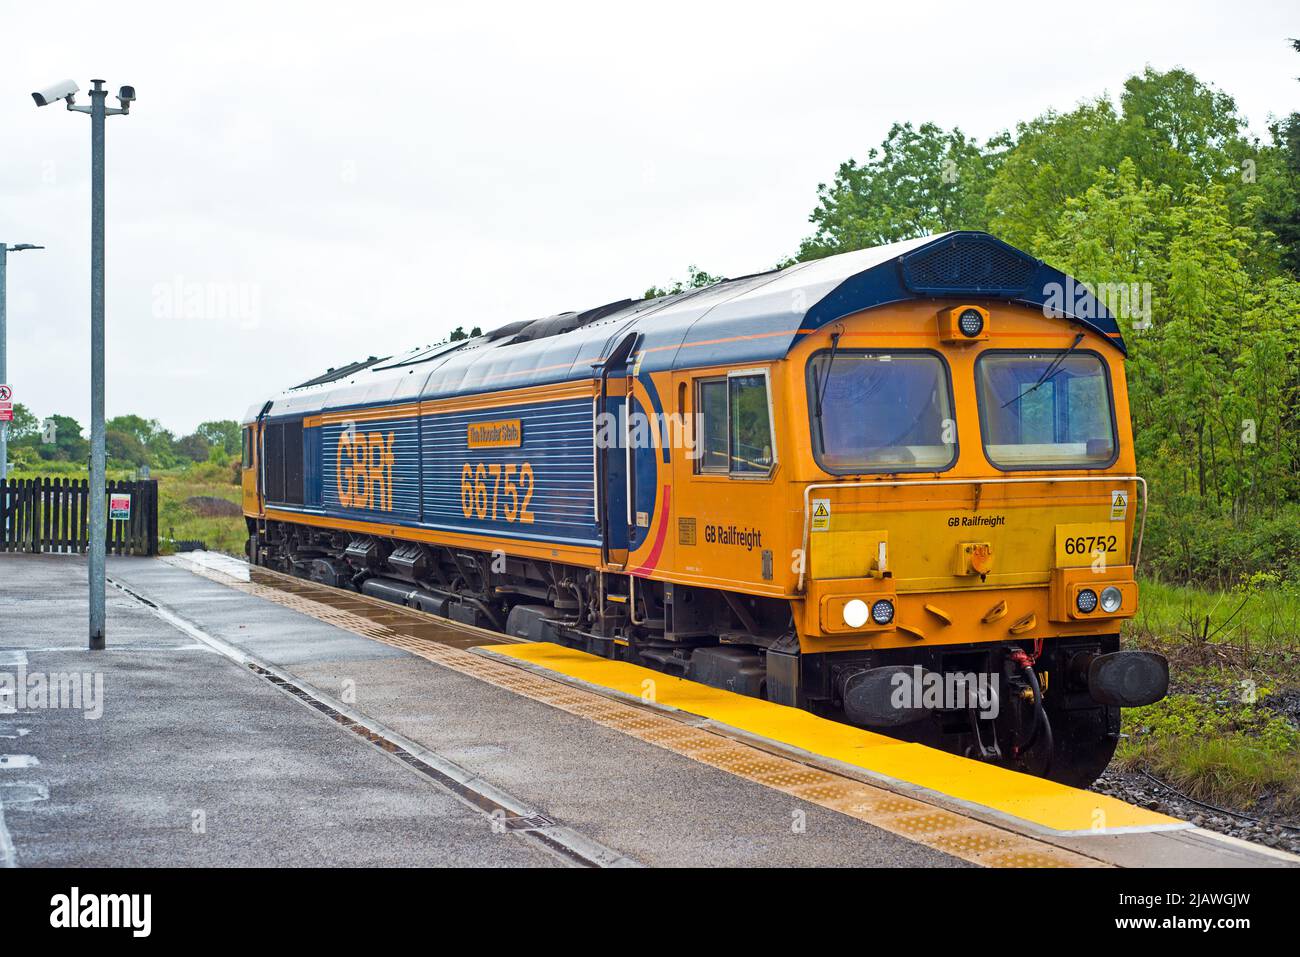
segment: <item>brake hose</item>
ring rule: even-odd
[[[1042,690],[1035,671],[1033,659],[1021,649],[1014,649],[1009,656],[1022,670],[1034,696],[1034,727],[1028,739],[1023,745],[1017,745],[1019,755],[1027,754],[1036,743],[1041,732],[1047,742],[1046,761],[1040,774],[1045,777],[1050,771],[1054,754],[1054,738],[1049,720],[1044,707]]]

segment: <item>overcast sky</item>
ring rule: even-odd
[[[254,401],[342,362],[438,340],[456,325],[487,327],[633,296],[698,266],[728,276],[769,268],[806,236],[817,183],[882,139],[892,121],[932,121],[983,138],[1048,109],[1110,92],[1141,67],[1186,67],[1229,93],[1260,135],[1273,115],[1300,108],[1300,61],[1284,40],[1300,33],[1294,2],[1210,3],[1023,3],[821,3],[469,4],[453,9],[427,3],[152,2],[39,4],[2,0],[0,18],[0,240],[48,246],[9,257],[9,381],[38,416],[61,412],[88,422],[89,118],[54,106],[35,109],[29,92],[63,78],[135,85],[139,98],[130,115],[108,120],[108,415],[139,412],[183,434],[205,419],[236,418]]]

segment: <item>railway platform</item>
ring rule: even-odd
[[[1054,795],[1030,780],[1023,807],[947,784],[964,773],[939,761],[908,781],[908,756],[894,750],[886,774],[808,725],[787,734],[781,721],[721,699],[594,663],[366,598],[254,569],[232,559],[199,554],[166,559],[120,558],[109,561],[108,650],[85,650],[85,561],[73,556],[0,555],[0,866],[298,865],[669,866],[1288,866],[1297,859],[1171,821],[1131,820],[1090,834],[1033,820],[1033,796],[1100,807],[1113,825],[1124,812],[1100,796]]]

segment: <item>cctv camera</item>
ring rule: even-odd
[[[118,95],[118,100],[124,104],[136,100],[135,88],[132,86],[125,85],[121,86]]]
[[[65,98],[71,98],[79,89],[75,82],[71,80],[63,80],[43,90],[31,93],[37,106],[44,106]]]

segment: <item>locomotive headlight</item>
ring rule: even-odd
[[[873,621],[878,625],[887,625],[893,620],[894,614],[894,605],[889,599],[879,599],[871,607],[871,616]]]
[[[843,610],[843,616],[845,624],[854,629],[863,627],[866,623],[870,613],[867,603],[860,599],[853,599],[845,603]]]
[[[1098,604],[1098,597],[1096,592],[1090,589],[1080,589],[1076,596],[1076,606],[1079,612],[1086,614],[1093,612],[1096,608]]]
[[[961,312],[958,321],[960,332],[969,338],[974,338],[980,334],[984,326],[984,317],[978,309],[968,308]]]
[[[1122,602],[1122,593],[1120,589],[1114,586],[1108,586],[1101,591],[1100,598],[1100,605],[1103,611],[1107,613],[1114,613],[1120,609]]]

